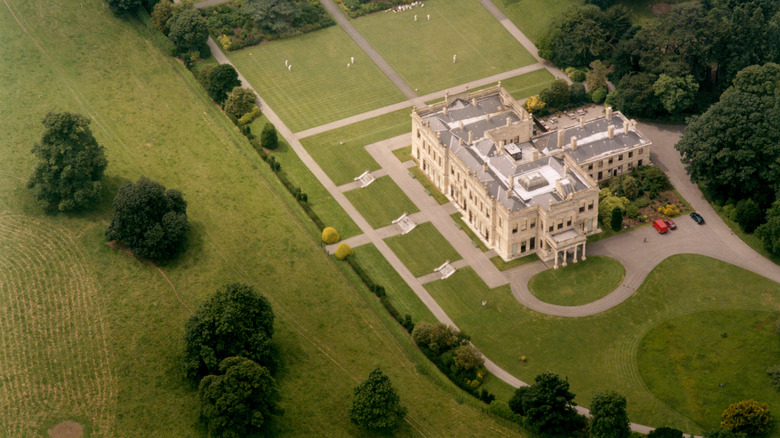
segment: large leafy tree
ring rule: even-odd
[[[253,110],[256,105],[256,94],[251,90],[240,87],[234,87],[232,91],[227,96],[224,106],[226,112],[236,118],[240,118],[245,114]]]
[[[762,224],[756,230],[756,234],[761,240],[765,249],[775,256],[780,256],[780,200],[773,203],[771,208],[767,211],[766,218],[766,223]]]
[[[539,433],[554,435],[567,435],[583,428],[586,420],[575,411],[573,399],[576,395],[569,391],[569,381],[551,372],[546,372],[537,376],[533,385],[523,394],[522,407],[527,425]]]
[[[228,357],[237,356],[245,357],[273,371],[276,367],[276,353],[271,341],[274,330],[274,316],[270,303],[252,287],[244,284],[234,283],[220,288],[214,295],[201,305],[186,324],[184,362],[185,374],[195,381],[206,375],[215,373],[221,361]]]
[[[135,184],[129,182],[120,187],[113,203],[114,214],[106,233],[106,240],[121,242],[137,255],[156,261],[163,261],[172,257],[179,251],[186,238],[186,233],[190,228],[187,218],[186,210],[187,204],[178,190],[166,190],[162,184],[150,180],[142,176]]]
[[[648,438],[684,438],[683,432],[677,429],[664,426],[665,427],[660,427],[655,429],[648,434]]]
[[[354,388],[354,398],[349,411],[349,417],[352,422],[364,428],[376,430],[385,430],[394,428],[399,422],[403,420],[407,412],[406,408],[400,405],[400,399],[387,376],[377,367],[371,372],[366,380]]]
[[[247,0],[243,10],[258,26],[268,32],[272,32],[282,36],[286,36],[293,31],[293,22],[302,15],[303,4],[299,1],[293,0]]]
[[[208,76],[208,80],[205,87],[210,97],[220,104],[224,102],[228,94],[236,87],[240,87],[241,83],[238,77],[238,73],[232,65],[228,64],[221,64],[210,71]]]
[[[166,24],[169,38],[180,52],[192,51],[197,50],[205,44],[208,38],[208,30],[206,20],[199,11],[189,8],[173,14]]]
[[[272,415],[279,415],[283,411],[277,406],[280,398],[276,382],[267,369],[244,357],[228,357],[219,364],[219,375],[209,375],[202,379],[199,386],[199,395],[201,403],[201,414],[207,423],[210,437],[241,438],[253,435],[261,431]]]
[[[39,159],[39,163],[30,178],[28,184],[44,207],[64,211],[79,209],[89,206],[99,195],[102,187],[100,182],[107,164],[103,147],[98,144],[89,127],[90,120],[83,116],[67,112],[50,112],[42,119],[45,129],[40,142],[34,145],[32,153]]]
[[[630,436],[630,431],[629,422],[626,410],[627,404],[625,397],[614,391],[607,391],[605,392],[597,393],[593,398],[591,405],[591,413],[592,417],[590,431],[591,437],[606,438],[625,438]]]
[[[653,91],[660,101],[666,111],[672,114],[676,114],[688,109],[693,105],[699,85],[691,74],[684,77],[674,76],[670,76],[662,73],[653,85]]]
[[[762,435],[768,432],[773,426],[773,420],[767,404],[757,402],[756,400],[748,399],[732,404],[723,412],[722,417],[721,427],[736,433],[744,433],[750,436]]]
[[[631,116],[650,117],[656,116],[660,108],[660,102],[654,93],[653,86],[657,79],[654,74],[642,72],[628,74],[622,78],[618,84],[617,89],[609,97],[612,104],[618,109],[624,113]]]
[[[142,0],[105,0],[109,7],[109,8],[114,14],[119,15],[134,11],[139,7],[146,3]]]
[[[755,199],[764,209],[773,201],[780,187],[780,126],[777,122],[780,116],[780,65],[771,63],[761,66],[750,66],[738,74],[732,87],[725,91],[718,102],[714,104],[702,116],[692,119],[685,133],[675,147],[680,151],[688,172],[693,180],[702,181],[716,198]]]

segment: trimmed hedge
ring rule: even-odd
[[[340,240],[339,234],[335,228],[331,227],[325,227],[322,232],[322,241],[327,244],[334,244]]]
[[[335,253],[335,257],[340,260],[345,260],[345,259],[353,254],[353,250],[352,249],[349,245],[345,243],[341,243],[337,248],[337,249]]]

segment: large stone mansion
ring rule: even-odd
[[[533,119],[500,85],[474,93],[446,94],[444,102],[412,111],[412,153],[422,171],[461,211],[466,223],[506,261],[536,252],[542,260],[566,265],[570,253],[573,262],[586,257],[586,236],[598,232],[598,182],[631,170],[635,167],[650,164],[650,143],[636,128],[635,122],[608,108],[604,116],[555,131],[543,132]]]

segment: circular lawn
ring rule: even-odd
[[[528,283],[528,287],[531,293],[541,300],[548,303],[565,306],[575,306],[587,304],[605,296],[614,290],[622,281],[625,275],[625,269],[618,261],[608,257],[595,256],[576,263],[570,263],[565,267],[547,270],[533,276]]]

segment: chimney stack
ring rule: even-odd
[[[487,172],[488,168],[488,163],[486,162],[484,162],[482,168],[483,166],[483,172]]]
[[[627,120],[625,122],[624,120],[623,131],[624,134],[628,134],[629,128],[629,123]]]
[[[579,126],[582,127],[583,127],[584,124],[583,117],[579,117]]]
[[[462,131],[464,129],[464,125],[462,120],[460,120],[459,123],[459,127]]]
[[[538,150],[534,148],[532,155],[532,160],[535,161],[539,159],[539,154]]]
[[[477,107],[477,101],[476,97],[472,97],[472,106]]]
[[[564,176],[568,175],[570,169],[568,163],[565,163],[564,166],[563,172]]]
[[[558,130],[557,144],[558,148],[562,148],[564,145],[564,131],[563,129],[559,127]]]
[[[486,116],[486,121],[488,121],[489,122],[491,118],[491,114],[489,113],[487,113]]]
[[[443,113],[445,116],[448,115],[448,108],[446,104],[445,105],[443,109]]]
[[[504,148],[505,144],[504,140],[500,140],[499,142],[498,149],[499,154],[501,154],[504,152]]]
[[[609,139],[613,139],[614,137],[614,125],[609,125],[608,128],[608,137]]]
[[[577,145],[577,138],[578,137],[574,136],[572,137],[571,138],[571,149],[572,151],[576,151],[578,146]]]
[[[612,109],[611,107],[607,107],[606,110],[606,119],[607,121],[611,121],[612,119]]]
[[[468,144],[471,145],[473,140],[473,133],[474,132],[470,131],[468,133]]]
[[[511,121],[511,120],[509,116],[507,116],[506,123],[507,128],[509,125],[510,127]]]

